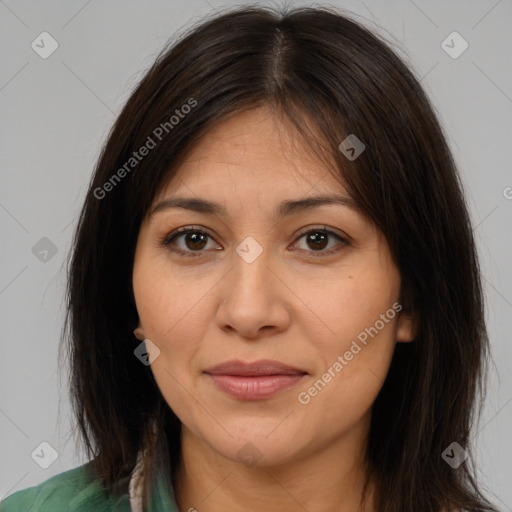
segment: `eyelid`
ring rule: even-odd
[[[158,245],[166,248],[182,256],[199,257],[204,253],[209,252],[204,250],[196,251],[177,249],[170,249],[171,242],[175,240],[178,236],[187,234],[191,232],[197,232],[205,234],[216,243],[218,244],[214,236],[210,233],[208,229],[202,226],[192,225],[188,225],[175,229],[170,233],[165,235],[158,240]],[[351,240],[347,235],[338,233],[335,229],[325,225],[311,225],[303,228],[294,235],[294,239],[293,246],[297,243],[299,239],[310,232],[319,231],[325,232],[329,236],[336,236],[339,240],[343,247],[351,244]],[[309,253],[316,257],[331,255],[340,251],[342,249],[334,249],[332,248],[328,250],[314,251],[298,250]]]
[[[210,233],[208,229],[201,226],[191,225],[186,225],[188,226],[183,226],[174,230],[170,233],[166,234],[158,239],[158,245],[168,249],[174,252],[182,255],[185,254],[193,256],[196,255],[198,256],[202,253],[207,251],[184,251],[180,249],[170,249],[171,244],[178,236],[185,235],[191,232],[198,232],[206,235],[212,240],[219,245],[214,237]]]
[[[327,233],[335,235],[347,242],[351,241],[347,235],[339,233],[337,229],[328,226],[324,224],[320,225],[308,226],[300,230],[295,236],[298,237],[303,236],[303,235],[315,230],[329,232]]]
[[[299,249],[300,251],[305,252],[310,255],[309,257],[317,258],[328,257],[339,253],[342,249],[342,248],[352,244],[348,236],[339,234],[336,230],[325,225],[318,225],[316,226],[309,226],[300,230],[296,235],[294,245],[296,245],[301,238],[305,235],[312,232],[325,232],[329,236],[333,236],[339,239],[339,243],[327,250],[313,251],[303,250]]]
[[[185,234],[189,232],[200,232],[205,234],[209,236],[210,238],[215,239],[208,229],[202,226],[194,225],[186,225],[188,226],[183,226],[174,230],[170,233],[166,234],[162,239],[162,241],[171,241],[177,236],[181,234]]]

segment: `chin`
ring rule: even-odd
[[[269,429],[269,420],[264,420],[259,424],[247,421],[239,426],[225,425],[226,429],[232,436],[223,431],[220,438],[211,436],[211,430],[204,438],[205,442],[215,451],[225,458],[242,464],[248,467],[270,467],[292,462],[301,450],[297,443],[298,438],[297,433],[293,433],[283,429],[278,433],[275,429],[276,425],[275,420],[271,422],[273,426]]]

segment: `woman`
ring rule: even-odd
[[[68,318],[72,396],[79,432],[92,461],[7,498],[0,510],[211,511],[460,511],[496,510],[480,492],[470,460],[470,426],[482,388],[488,346],[477,257],[470,222],[455,165],[431,105],[415,77],[388,45],[363,27],[331,9],[295,9],[282,13],[257,7],[234,10],[203,22],[160,56],[133,93],[116,122],[99,159],[77,228],[69,271]]]

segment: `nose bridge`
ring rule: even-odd
[[[255,237],[248,235],[238,245],[235,250],[236,254],[233,259],[234,271],[234,279],[235,283],[240,282],[243,286],[251,288],[254,286],[259,289],[266,288],[266,280],[268,280],[270,272],[268,266],[270,262],[270,249],[263,246],[262,236],[260,238],[261,244],[257,241]]]
[[[231,328],[246,338],[257,338],[260,330],[264,327],[272,327],[280,331],[286,328],[290,321],[288,308],[284,303],[285,297],[278,296],[279,281],[270,269],[272,257],[271,250],[262,246],[253,236],[247,236],[235,248],[236,254],[233,254],[233,267],[229,273],[229,277],[225,282],[221,292],[223,300],[217,314],[217,321],[222,328]]]

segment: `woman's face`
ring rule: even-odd
[[[411,320],[399,312],[400,274],[392,261],[387,242],[375,226],[351,205],[349,195],[323,164],[301,146],[286,126],[280,124],[265,108],[242,112],[212,129],[194,148],[173,179],[154,201],[153,207],[165,200],[183,198],[216,203],[219,212],[161,205],[141,226],[135,255],[133,286],[140,322],[137,336],[150,340],[151,369],[164,397],[191,437],[227,459],[265,466],[292,462],[345,439],[364,441],[368,431],[371,407],[385,379],[396,341],[411,341]],[[300,203],[287,207],[286,203],[330,195],[347,198],[346,203]],[[283,368],[266,363],[249,368],[244,364],[267,360],[291,367]],[[192,232],[170,239],[177,228],[190,228]],[[238,367],[211,368],[226,362],[242,363]]]

